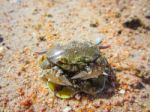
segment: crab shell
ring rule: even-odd
[[[94,43],[86,42],[82,42],[74,41],[65,45],[58,45],[58,44],[54,46],[50,49],[48,51],[46,55],[48,60],[49,60],[50,63],[56,65],[62,69],[69,72],[76,72],[84,68],[87,64],[88,63],[95,61],[100,55],[100,53],[98,48],[99,47],[93,44]]]

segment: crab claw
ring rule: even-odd
[[[72,79],[78,79],[81,78],[81,79],[85,79],[86,78],[88,79],[90,74],[91,75],[92,74],[92,68],[88,66],[85,67],[85,71],[83,71],[73,76]],[[88,77],[87,77],[88,76]]]
[[[43,79],[54,83],[60,85],[68,86],[72,86],[71,82],[66,78],[64,74],[62,75],[63,74],[57,75],[55,74],[58,74],[57,71],[56,71],[52,69],[47,69],[49,70],[44,70],[42,73],[41,78]]]
[[[71,79],[79,79],[79,78],[83,80],[91,79],[92,78],[96,78],[101,75],[101,73],[95,69],[95,70],[89,72],[83,71],[73,76]]]
[[[85,71],[83,71],[78,74],[73,76],[71,79],[77,79],[81,78],[82,79],[88,75],[89,74]]]

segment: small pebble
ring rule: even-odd
[[[76,94],[75,97],[75,99],[80,100],[81,99],[81,95],[80,94]]]
[[[73,109],[69,106],[66,106],[63,110],[63,112],[69,112]]]
[[[147,7],[143,9],[143,11],[145,18],[150,19],[150,9],[149,11],[150,7]]]
[[[0,36],[0,43],[3,42],[4,39],[3,39],[1,35]]]
[[[118,92],[121,94],[125,94],[125,90],[123,89],[122,89]]]
[[[129,102],[133,104],[135,101],[135,97],[133,96],[129,98]]]
[[[99,23],[97,22],[93,22],[95,23],[91,23],[90,26],[91,27],[98,27]]]
[[[38,39],[40,41],[46,41],[46,40],[45,36],[39,36]]]
[[[145,99],[148,98],[149,98],[149,94],[147,93],[143,94],[142,93],[141,98]]]
[[[4,47],[0,47],[0,55],[2,55],[4,51]]]
[[[102,36],[100,36],[96,38],[95,43],[98,44],[102,42],[102,40],[106,37]]]
[[[142,81],[137,79],[133,81],[132,82],[130,85],[133,89],[140,89],[144,88],[144,85],[140,82]]]
[[[37,36],[35,32],[32,32],[32,37],[34,38],[38,37]]]

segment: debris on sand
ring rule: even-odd
[[[123,24],[124,27],[134,30],[136,30],[140,27],[143,27],[141,28],[149,30],[150,28],[150,26],[143,22],[143,20],[135,16],[136,17],[128,17],[130,18],[126,20]]]
[[[119,92],[119,93],[124,95],[125,94],[125,90],[123,89],[122,88]]]
[[[124,27],[129,28],[135,30],[143,25],[142,24],[142,23],[140,19],[138,18],[132,18],[132,19],[125,21],[123,24]]]
[[[0,61],[3,57],[4,53],[4,47],[0,47]]]
[[[4,39],[3,38],[1,34],[0,35],[0,43],[2,43]]]
[[[66,106],[63,110],[63,112],[69,112],[73,109],[69,106]]]

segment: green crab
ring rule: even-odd
[[[112,70],[106,59],[103,55],[99,50],[99,49],[104,47],[100,46],[99,45],[100,41],[96,44],[93,43],[89,41],[82,41],[84,42],[76,41],[72,41],[68,43],[63,45],[59,44],[57,44],[50,48],[45,55],[42,56],[39,62],[42,69],[41,77],[47,84],[50,90],[54,92],[56,96],[63,98],[69,98],[78,92],[83,92],[91,95],[95,95],[101,92],[105,87],[106,82],[108,82],[112,79],[113,75],[114,75]]]

